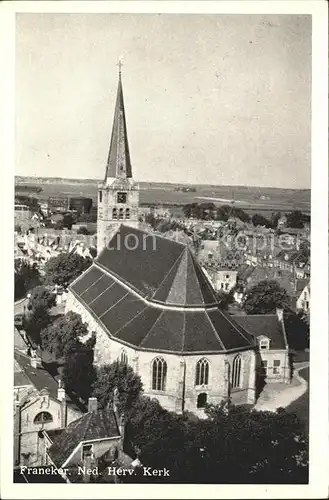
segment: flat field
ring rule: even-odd
[[[306,213],[310,213],[310,190],[302,190],[271,188],[239,186],[186,185],[196,191],[183,192],[177,189],[182,185],[140,182],[140,203],[167,205],[208,202],[212,202],[216,205],[228,204],[234,198],[236,207],[240,207],[249,211],[266,212],[274,210],[286,211],[299,209]],[[80,196],[92,198],[95,204],[97,197],[97,186],[100,180],[56,179],[18,177],[16,181],[16,191],[21,185],[42,186],[42,192],[30,195],[43,199],[53,196]]]

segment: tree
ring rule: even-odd
[[[280,286],[278,282],[274,280],[262,280],[247,291],[245,299],[243,303],[243,309],[249,314],[267,314],[275,312],[276,308],[285,308],[289,303],[289,298],[286,290]]]
[[[206,410],[207,419],[192,418],[187,415],[177,415],[163,409],[158,402],[142,396],[133,404],[126,426],[126,435],[131,444],[140,449],[140,457],[143,464],[153,468],[166,467],[170,469],[170,482],[209,483],[256,483],[307,482],[307,443],[302,424],[295,415],[279,409],[276,413],[258,411],[242,406],[235,406],[228,402],[224,402],[219,405],[209,405]]]
[[[77,340],[84,337],[89,333],[87,325],[83,323],[80,315],[70,311],[65,315],[59,317],[51,324],[41,331],[41,342],[42,348],[53,354],[56,359],[64,357],[68,351],[70,351],[71,347],[75,345]]]
[[[46,310],[52,309],[51,308],[56,305],[56,299],[55,294],[44,286],[40,285],[32,289],[30,299],[29,297],[28,309],[36,310],[37,309],[43,308]]]
[[[101,367],[97,370],[97,379],[93,387],[93,396],[97,398],[101,407],[105,408],[109,404],[113,403],[113,393],[115,388],[117,388],[119,392],[119,410],[125,412],[129,410],[133,404],[138,398],[143,389],[142,383],[140,378],[129,365],[116,361],[112,363]]]
[[[255,227],[260,226],[264,226],[268,228],[271,227],[271,222],[263,216],[260,214],[254,214],[252,217],[252,222]]]
[[[301,211],[300,210],[296,210],[286,214],[287,220],[287,226],[291,228],[295,228],[302,229],[304,226],[304,222],[306,221],[305,217]]]
[[[85,235],[89,235],[90,233],[88,229],[86,228],[88,227],[83,226],[81,227],[77,230],[77,234]]]
[[[280,220],[281,216],[281,212],[273,212],[271,218],[271,224],[272,228],[276,229],[278,225],[278,221]]]
[[[207,458],[205,464],[210,477],[217,471],[221,477],[229,482],[236,482],[237,477],[239,482],[246,483],[272,483],[307,482],[308,449],[307,442],[303,427],[297,416],[280,409],[275,412],[258,411],[240,406],[234,406],[229,403],[223,403],[216,406],[210,406],[207,411],[209,420],[205,423],[207,430],[204,434],[204,446],[207,451]]]
[[[24,321],[24,327],[27,335],[31,341],[35,344],[39,346],[41,345],[41,333],[50,323],[50,316],[48,311],[45,307],[41,306],[37,306],[30,309],[25,316]]]
[[[96,373],[93,364],[94,354],[93,349],[95,342],[95,336],[93,336],[85,343],[83,343],[77,339],[68,345],[65,352],[62,377],[64,385],[67,391],[76,393],[82,400],[87,401],[92,391],[92,388],[96,378]]]
[[[36,286],[40,283],[40,275],[38,270],[35,265],[30,265],[23,261],[15,261],[15,272],[14,276],[15,282],[15,301],[25,296],[28,291],[32,288]]]
[[[45,266],[45,282],[52,285],[57,284],[66,288],[70,283],[80,275],[91,265],[92,261],[89,257],[85,258],[77,254],[69,253],[62,253],[57,256],[50,259]]]
[[[217,292],[217,298],[220,304],[220,308],[223,310],[228,310],[229,305],[231,305],[234,301],[234,291],[233,289],[228,293],[221,291]]]

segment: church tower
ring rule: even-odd
[[[119,62],[119,77],[115,110],[112,131],[110,146],[107,162],[104,182],[98,186],[97,241],[97,253],[99,254],[121,223],[136,228],[139,226],[138,216],[139,200],[139,188],[133,179],[127,133],[123,95],[121,73],[121,62]]]

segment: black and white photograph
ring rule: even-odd
[[[7,404],[12,424],[9,473],[13,486],[43,485],[43,498],[52,498],[57,484],[82,485],[88,498],[101,485],[106,498],[133,484],[130,499],[153,484],[153,498],[164,498],[166,486],[213,485],[231,487],[261,485],[284,485],[276,498],[284,498],[290,487],[303,486],[306,499],[310,482],[312,431],[318,411],[328,414],[327,366],[312,351],[327,350],[327,283],[323,283],[322,294],[312,277],[315,260],[326,281],[328,273],[322,250],[313,243],[313,233],[322,225],[324,254],[327,259],[327,200],[316,193],[321,168],[326,182],[322,152],[319,164],[314,165],[314,72],[314,25],[311,12],[207,12],[177,12],[158,9],[104,12],[39,9],[20,12],[16,1],[14,44],[14,156],[10,223],[14,248],[5,279],[13,281],[13,304],[7,331],[15,331],[7,369],[14,377]],[[313,376],[323,377],[323,408],[311,407]],[[323,441],[329,434],[323,427]]]

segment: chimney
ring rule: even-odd
[[[30,362],[31,362],[31,366],[36,369],[41,367],[42,366],[42,362],[40,357],[35,354],[35,355],[31,357]]]
[[[97,411],[98,405],[98,403],[97,398],[93,397],[90,397],[88,400],[88,412],[90,412]]]
[[[66,399],[66,395],[64,387],[62,385],[61,379],[59,379],[58,382],[57,399],[60,401],[64,401]]]
[[[121,438],[121,449],[123,449],[124,442],[125,436],[125,417],[123,413],[118,420],[118,425]]]
[[[281,308],[276,308],[276,311],[277,317],[280,323],[281,322],[283,321],[283,309]]]

